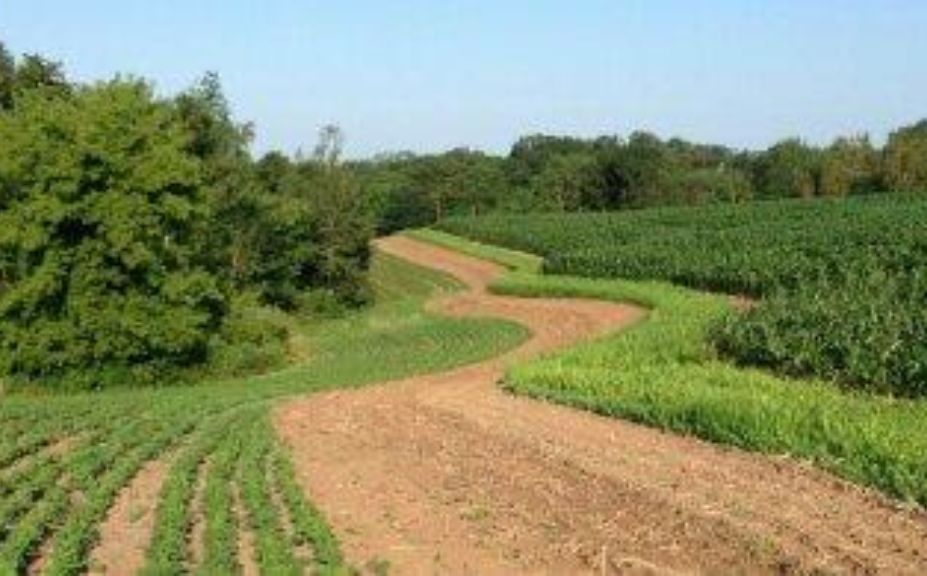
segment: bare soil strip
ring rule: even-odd
[[[198,466],[197,479],[193,501],[191,505],[191,512],[192,516],[187,546],[189,564],[188,568],[192,572],[194,568],[202,565],[205,556],[204,543],[206,526],[205,509],[205,492],[210,465],[211,465],[209,457]]]
[[[241,494],[240,486],[236,483],[233,493],[234,505],[234,511],[238,528],[237,554],[242,576],[259,576],[259,571],[256,558],[255,537],[250,525]]]
[[[503,393],[496,384],[508,363],[617,330],[642,319],[645,313],[632,307],[592,301],[507,298],[487,294],[486,285],[502,271],[497,266],[398,236],[380,241],[380,249],[413,262],[453,274],[471,289],[433,302],[432,309],[456,315],[494,316],[522,322],[534,332],[531,341],[504,357],[445,373],[379,385],[361,390],[313,395],[281,407],[275,415],[275,426],[294,454],[298,477],[308,493],[332,523],[350,561],[358,566],[387,564],[394,574],[628,573],[711,572],[803,572],[818,569],[842,572],[927,573],[927,516],[919,511],[904,510],[874,492],[855,487],[800,462],[752,454]]]
[[[90,563],[90,573],[111,576],[133,575],[139,572],[144,565],[146,553],[154,527],[155,515],[160,491],[170,467],[167,458],[163,457],[148,462],[133,479],[128,486],[122,489],[104,522],[101,526],[99,543],[92,553]]]

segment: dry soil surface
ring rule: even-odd
[[[399,236],[379,241],[380,250],[459,277],[470,290],[431,302],[431,309],[448,314],[507,318],[529,326],[534,336],[520,348],[500,358],[440,374],[408,379],[358,390],[313,395],[281,407],[275,414],[276,428],[293,451],[300,482],[332,524],[350,562],[371,572],[388,565],[391,574],[762,573],[823,571],[849,573],[927,574],[927,517],[789,458],[756,455],[562,407],[511,396],[496,386],[508,363],[645,321],[643,310],[608,303],[565,299],[518,299],[487,294],[486,285],[503,271],[495,265]]]

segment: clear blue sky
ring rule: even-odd
[[[219,72],[237,117],[257,124],[256,150],[311,148],[318,126],[332,122],[344,127],[351,157],[387,150],[433,151],[463,145],[504,153],[519,134],[541,132],[585,135],[628,132],[636,128],[741,147],[762,147],[791,134],[821,143],[839,134],[867,131],[880,141],[891,127],[927,116],[927,1],[919,0],[274,0],[0,0],[0,37],[16,52],[38,52],[64,62],[73,77],[83,80],[106,78],[125,71],[152,79],[163,93],[187,87],[203,71]]]

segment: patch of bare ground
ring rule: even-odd
[[[161,457],[147,462],[139,471],[128,485],[121,490],[100,528],[99,540],[90,557],[90,573],[111,576],[133,575],[138,573],[144,565],[147,548],[150,542],[154,525],[159,494],[170,467],[170,455]]]
[[[199,465],[197,472],[197,481],[195,487],[194,496],[191,506],[191,513],[190,530],[187,543],[188,551],[188,557],[190,564],[189,569],[202,565],[205,557],[204,542],[206,526],[204,497],[210,464],[210,460],[208,458]]]
[[[233,502],[234,512],[238,529],[238,535],[237,554],[242,576],[258,576],[260,572],[256,561],[255,540],[247,515],[238,484],[236,483],[233,490]]]
[[[390,573],[510,574],[515,573],[576,574],[652,574],[673,572],[772,573],[809,572],[927,574],[927,519],[923,512],[903,509],[882,496],[785,457],[766,457],[507,394],[496,385],[507,363],[625,327],[643,318],[642,310],[608,303],[571,300],[526,300],[488,295],[486,285],[501,272],[497,266],[404,238],[380,240],[378,248],[407,260],[451,273],[469,286],[471,291],[434,301],[431,308],[452,314],[502,317],[523,323],[534,332],[531,341],[504,357],[445,373],[384,384],[360,390],[313,395],[279,408],[274,423],[293,453],[299,481],[332,524],[350,562],[358,566],[390,566]]]
[[[298,538],[291,514],[280,491],[274,467],[270,466],[267,471],[268,477],[268,484],[271,488],[270,495],[276,515],[280,520],[283,531],[286,536],[288,541],[294,543],[293,556],[304,566],[309,566],[313,559],[313,550]]]
[[[52,544],[53,540],[47,536],[43,541],[39,548],[32,557],[26,568],[26,574],[29,576],[35,576],[44,573],[52,552]]]

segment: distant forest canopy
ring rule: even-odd
[[[927,191],[927,120],[892,131],[885,147],[875,147],[865,134],[838,138],[827,147],[810,146],[797,137],[784,140],[763,151],[739,151],[718,145],[694,143],[677,138],[665,140],[647,132],[637,132],[626,138],[612,136],[589,139],[543,135],[521,137],[505,158],[467,149],[458,149],[435,155],[392,154],[350,164],[377,216],[381,232],[432,223],[449,215],[480,214],[492,211],[587,211],[786,198],[838,197],[887,191]]]
[[[215,369],[224,374],[265,368],[286,357],[286,328],[272,310],[361,304],[366,298],[366,273],[373,225],[354,179],[339,163],[341,136],[336,128],[323,129],[317,154],[311,159],[254,162],[249,151],[251,127],[233,121],[216,75],[208,74],[191,88],[173,97],[158,98],[145,80],[122,78],[83,85],[69,81],[60,65],[33,54],[15,60],[0,43],[0,379],[13,386],[20,384],[70,389],[171,382]]]

